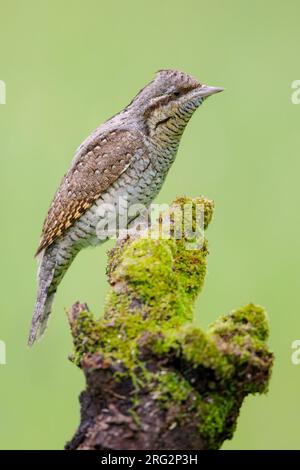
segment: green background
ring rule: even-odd
[[[210,252],[205,288],[197,304],[197,321],[205,327],[219,315],[251,301],[266,306],[272,327],[270,342],[276,358],[269,394],[249,397],[243,405],[234,439],[224,444],[223,449],[300,448],[299,421],[300,366],[291,364],[291,342],[300,337],[299,269],[300,263],[299,183],[300,161],[300,107],[291,103],[291,83],[299,77],[300,5],[298,1],[200,1],[186,0],[116,1],[0,0],[0,77],[7,85],[7,105],[0,105],[1,253],[0,339],[7,343],[7,365],[0,365],[0,448],[61,448],[74,432],[79,420],[78,394],[84,387],[83,374],[66,358],[73,348],[64,310],[76,300],[86,301],[94,311],[101,313],[107,288],[105,275],[106,251],[112,244],[84,251],[78,256],[59,289],[50,325],[45,339],[30,350],[25,346],[36,292],[36,263],[33,256],[38,244],[42,223],[48,206],[62,176],[69,166],[74,150],[93,129],[128,103],[138,90],[161,68],[177,68],[193,74],[205,83],[226,87],[226,92],[209,99],[195,114],[184,135],[177,159],[158,198],[158,202],[168,202],[178,195],[204,195],[215,200],[215,216],[208,233]]]

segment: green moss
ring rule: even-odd
[[[178,375],[178,373],[171,371],[161,370],[153,375],[153,393],[156,399],[169,406],[169,403],[174,403],[179,405],[185,402],[189,399],[190,395],[193,391],[191,384],[186,380]]]
[[[249,334],[259,340],[264,341],[269,337],[269,329],[267,317],[265,311],[262,307],[251,304],[249,304],[244,307],[219,318],[218,322],[214,323],[211,327],[211,331],[222,336],[222,330],[225,330],[226,334],[230,331],[233,335],[237,330],[243,335]]]
[[[180,342],[184,358],[196,367],[203,366],[212,370],[218,378],[224,380],[232,376],[233,372],[233,367],[229,362],[226,356],[222,354],[218,348],[216,343],[210,335],[205,333],[200,329],[193,325],[187,325],[180,333]]]
[[[224,439],[229,439],[232,437],[236,424],[236,419],[231,419],[231,417],[235,417],[237,405],[237,401],[235,396],[229,393],[218,394],[220,393],[215,393],[208,397],[204,400],[200,398],[198,403],[199,423],[199,430],[207,442],[209,448],[218,448]]]
[[[160,333],[166,338],[192,318],[194,297],[201,288],[204,280],[206,263],[205,259],[207,252],[206,247],[196,252],[185,250],[183,246],[173,240],[160,241],[149,239],[139,239],[124,248],[121,253],[117,253],[118,261],[115,268],[110,275],[113,286],[120,286],[111,291],[106,302],[106,311],[105,318],[98,323],[90,313],[84,312],[77,319],[77,327],[80,331],[76,344],[76,362],[80,364],[80,357],[86,352],[91,352],[101,348],[102,353],[108,356],[113,360],[122,360],[126,367],[135,367],[132,360],[137,354],[137,348],[139,337],[146,331],[153,335]],[[126,281],[126,291],[121,288]],[[156,288],[159,281],[159,289]]]
[[[266,391],[272,357],[268,350],[266,342],[269,333],[266,315],[262,308],[251,304],[221,317],[205,332],[191,323],[195,299],[203,287],[206,271],[207,241],[194,250],[187,249],[186,239],[166,238],[157,237],[124,241],[109,253],[108,277],[112,288],[106,301],[104,318],[97,321],[92,313],[80,312],[73,326],[74,346],[74,360],[79,366],[86,353],[99,353],[107,363],[116,366],[115,379],[130,378],[136,391],[132,399],[132,414],[136,414],[139,401],[138,395],[140,387],[146,387],[163,408],[167,409],[170,403],[177,408],[176,417],[178,421],[185,420],[189,411],[197,416],[199,430],[211,447],[224,432],[226,422],[227,436],[233,431],[235,421],[232,417],[245,394]],[[140,345],[147,348],[158,361],[167,357],[179,357],[192,368],[211,378],[212,385],[208,382],[204,391],[197,391],[190,382],[177,371],[164,369],[158,371],[140,359]],[[202,198],[195,199],[181,198],[174,201],[180,208],[192,203],[193,218],[196,204],[202,204],[204,208],[204,228],[212,218],[213,203]],[[171,215],[171,228],[175,235],[175,219]]]
[[[235,420],[230,420],[231,415],[235,413],[236,403],[236,397],[229,393],[211,393],[203,398],[191,385],[188,381],[174,372],[162,370],[155,375],[155,380],[153,383],[153,392],[154,398],[160,402],[163,408],[168,409],[171,404],[178,407],[176,415],[176,424],[180,424],[191,418],[189,414],[193,413],[197,416],[199,431],[207,442],[207,446],[210,448],[218,447],[221,436],[224,438],[224,431],[226,428],[226,438],[230,438],[234,432],[235,426]],[[180,412],[180,405],[185,405],[182,412]]]
[[[156,315],[159,309],[163,320],[175,309],[177,315],[185,317],[188,309],[188,305],[186,297],[179,280],[173,268],[173,257],[172,242],[162,243],[159,241],[148,239],[142,239],[134,242],[124,250],[120,264],[114,273],[112,279],[118,282],[119,279],[124,279],[132,293],[151,308],[151,311]],[[159,279],[159,293],[156,288]]]
[[[145,331],[154,337],[159,335],[168,338],[184,324],[192,319],[194,298],[202,287],[205,277],[207,249],[206,242],[199,250],[186,250],[185,240],[141,238],[130,242],[125,242],[110,253],[110,259],[108,272],[111,285],[115,287],[110,293],[106,302],[105,312],[105,318],[97,324],[94,320],[84,325],[87,317],[85,312],[79,320],[80,328],[84,327],[77,342],[76,362],[80,364],[82,354],[100,349],[103,355],[114,361],[122,361],[132,374],[136,366],[134,361],[138,354],[138,343]],[[205,207],[211,218],[212,208],[212,203],[205,201]],[[186,204],[187,198],[176,203]],[[83,340],[82,335],[86,335],[87,341]],[[198,200],[204,204],[203,198]],[[92,330],[89,334],[88,327]]]

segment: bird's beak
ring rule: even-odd
[[[197,91],[197,95],[203,97],[207,97],[220,92],[224,91],[224,88],[219,87],[215,87],[206,85],[202,85]]]

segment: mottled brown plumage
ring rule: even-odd
[[[38,254],[44,249],[48,247],[54,242],[56,238],[62,236],[67,229],[72,226],[75,220],[79,218],[108,187],[129,167],[138,148],[144,147],[138,132],[134,133],[126,130],[117,130],[109,133],[103,138],[95,138],[94,144],[90,144],[88,150],[84,147],[77,158],[76,165],[70,169],[63,179],[50,207],[43,227],[42,238],[37,253]]]

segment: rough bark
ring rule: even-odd
[[[219,449],[224,440],[232,437],[241,405],[247,393],[266,392],[274,355],[267,349],[268,325],[264,308],[250,304],[222,316],[205,333],[193,323],[193,305],[203,286],[206,268],[207,244],[203,230],[207,228],[212,216],[213,203],[204,198],[189,199],[181,198],[175,201],[168,212],[147,233],[131,234],[119,241],[109,255],[108,277],[111,288],[103,317],[98,321],[85,304],[75,303],[68,314],[74,343],[72,359],[84,372],[86,379],[86,388],[80,395],[81,419],[79,427],[73,438],[66,444],[66,449],[87,449],[124,450],[137,449],[186,450]],[[182,213],[190,212],[194,233],[185,233],[183,225]],[[201,209],[202,218],[197,216],[197,208]],[[168,240],[161,234],[170,233]]]

